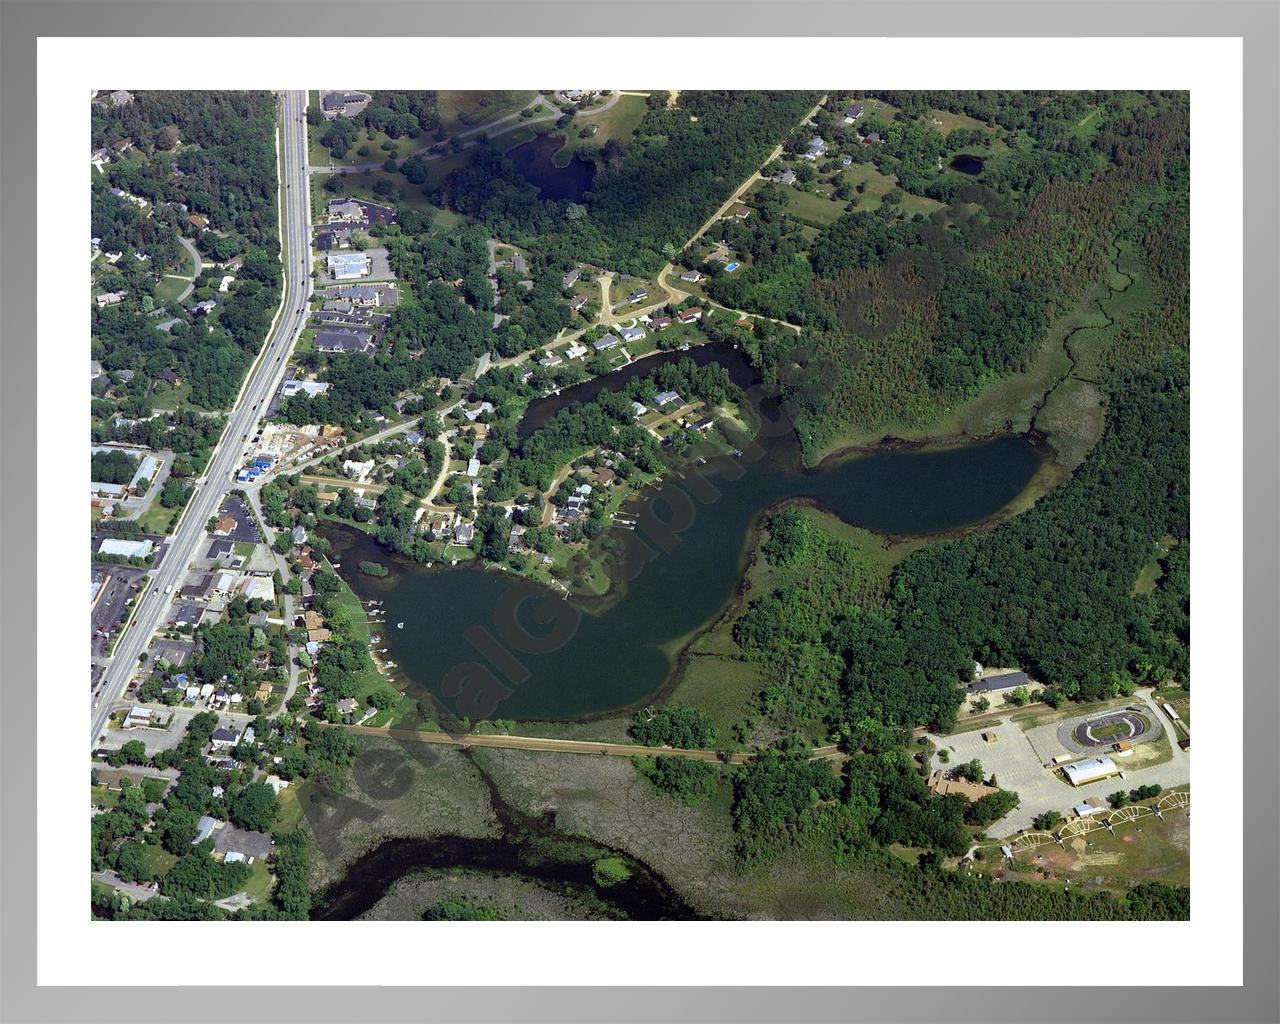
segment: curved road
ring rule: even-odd
[[[94,692],[90,744],[96,746],[110,714],[135,671],[152,634],[164,621],[171,598],[166,588],[178,588],[205,535],[205,525],[233,487],[233,477],[246,452],[246,441],[256,430],[285,371],[287,358],[306,320],[310,289],[310,208],[305,113],[308,95],[304,91],[281,93],[279,110],[283,136],[278,140],[280,175],[280,231],[285,281],[281,308],[228,416],[227,426],[173,536],[163,545],[160,565],[149,575],[148,589],[139,601]]]

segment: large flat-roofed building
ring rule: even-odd
[[[106,538],[99,544],[98,554],[113,556],[146,558],[150,556],[154,548],[154,542],[148,539],[138,540],[129,540],[118,538]]]
[[[314,339],[314,346],[317,351],[326,352],[364,352],[369,350],[372,344],[372,335],[366,332],[349,329],[328,329],[317,332]]]
[[[1068,781],[1074,786],[1079,786],[1105,779],[1118,774],[1119,770],[1110,756],[1103,755],[1063,766],[1063,772]]]
[[[369,256],[362,252],[329,252],[326,257],[328,274],[335,280],[350,280],[357,279],[366,275],[370,272],[371,265]]]

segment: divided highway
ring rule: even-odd
[[[310,199],[307,163],[306,91],[280,93],[280,233],[283,245],[284,284],[282,304],[261,354],[251,368],[221,438],[173,536],[166,542],[160,565],[149,577],[148,588],[140,597],[132,619],[118,642],[101,680],[93,694],[91,747],[96,747],[109,716],[131,678],[154,631],[163,623],[172,600],[167,588],[177,591],[206,534],[205,525],[234,486],[234,476],[285,372],[288,357],[306,321],[311,288],[310,270]]]

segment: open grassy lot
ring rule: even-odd
[[[469,91],[445,90],[438,93],[438,112],[445,128],[451,134],[487,123],[518,111],[534,99],[537,91],[521,90],[503,90]]]
[[[151,504],[136,520],[145,532],[160,534],[168,534],[180,510],[172,508],[164,508],[156,499]]]
[[[1157,543],[1151,559],[1140,570],[1132,591],[1133,596],[1153,593],[1164,572],[1162,562],[1177,543],[1177,539],[1170,535],[1165,535]]]
[[[344,156],[331,155],[329,150],[319,141],[328,128],[328,122],[323,122],[319,125],[311,127],[309,133],[309,163],[314,166],[344,166],[385,160],[391,152],[383,146],[393,146],[398,156],[403,157],[420,149],[432,141],[429,137],[420,132],[415,135],[395,139],[380,131],[361,130],[355,143]]]
[[[1153,816],[1145,816],[1136,821],[1116,824],[1114,835],[1104,829],[1067,840],[1064,849],[1052,843],[1017,855],[1012,867],[1001,860],[998,846],[983,847],[984,864],[993,865],[996,877],[1015,878],[1021,881],[1062,886],[1069,881],[1072,888],[1122,891],[1142,882],[1160,882],[1173,885],[1188,885],[1190,881],[1190,826],[1187,811],[1166,812],[1164,822]]]
[[[758,698],[766,682],[761,665],[719,655],[694,655],[689,657],[671,696],[672,701],[701,709],[711,716],[722,743],[730,739],[734,724],[755,713],[758,707]]]
[[[144,848],[143,858],[153,875],[158,877],[168,872],[179,859],[166,851],[158,844],[147,844]]]
[[[110,809],[114,808],[119,804],[120,794],[119,790],[109,789],[107,786],[91,786],[91,800],[92,806],[101,808]]]
[[[581,150],[600,149],[610,140],[615,140],[625,146],[632,138],[647,109],[647,99],[640,96],[625,95],[620,97],[614,107],[598,115],[585,115],[577,117],[568,132],[568,137],[565,146],[553,156],[553,163],[559,167],[567,166],[574,153]],[[585,139],[579,138],[579,132],[589,124],[597,124],[599,127],[595,134]]]
[[[787,200],[787,212],[808,224],[820,228],[835,222],[845,211],[846,203],[826,196],[793,188]]]

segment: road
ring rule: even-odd
[[[306,320],[310,291],[310,206],[305,115],[306,91],[281,93],[280,108],[283,136],[280,142],[280,233],[285,274],[283,300],[263,348],[250,370],[228,418],[228,423],[177,529],[167,543],[159,566],[151,575],[151,588],[139,602],[94,694],[90,742],[95,747],[113,707],[129,682],[152,635],[164,619],[171,597],[165,589],[178,589],[190,563],[205,538],[205,525],[234,485],[234,475],[285,371],[287,358]]]
[[[174,305],[179,305],[186,300],[194,289],[195,280],[200,277],[203,267],[202,258],[192,241],[184,237],[179,236],[179,242],[192,258],[194,269],[189,283],[182,292],[174,301]]]

